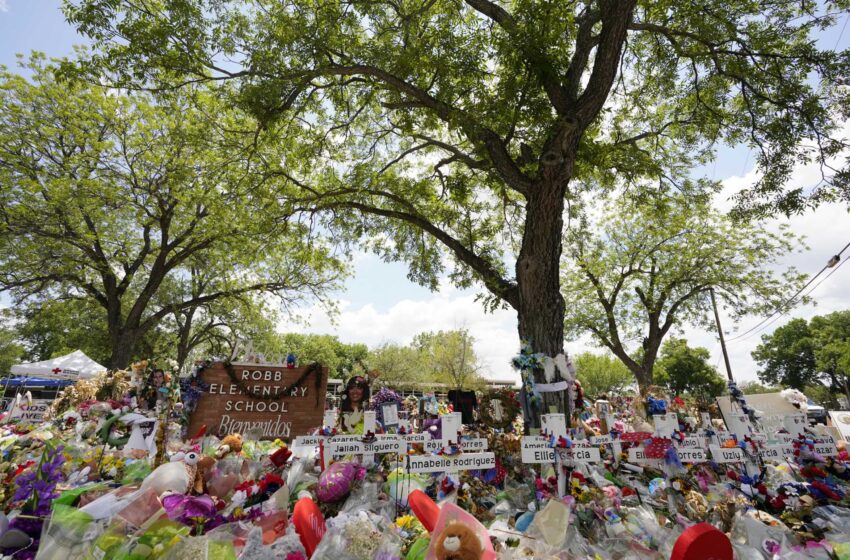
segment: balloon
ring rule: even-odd
[[[324,518],[315,502],[309,498],[305,497],[298,500],[293,511],[292,522],[307,553],[308,557],[312,555],[324,535],[326,527]]]
[[[440,509],[434,501],[422,491],[417,489],[409,494],[408,499],[410,508],[423,526],[429,533],[433,532],[440,514]]]
[[[343,499],[349,494],[354,483],[359,474],[361,467],[351,462],[339,462],[333,464],[320,474],[316,493],[320,502],[329,503],[337,502]]]
[[[524,512],[516,521],[515,528],[516,526],[517,531],[524,533],[528,529],[535,517],[535,512]]]
[[[733,551],[730,539],[723,533],[708,523],[699,523],[688,528],[682,533],[675,543],[671,556],[671,560],[697,560],[707,558],[718,560],[733,560]]]

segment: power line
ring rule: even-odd
[[[842,266],[848,260],[846,259],[840,262],[836,267],[819,282],[807,293],[802,297],[807,297],[812,294],[815,290]],[[772,324],[782,317],[781,313],[775,317],[763,327],[757,331],[743,338],[736,339],[736,341],[742,341],[748,339],[769,327]]]
[[[845,18],[845,20],[842,28],[838,38],[835,45],[832,50],[835,51],[838,47],[848,23],[849,20],[850,22],[850,14],[848,14]]]
[[[727,340],[729,343],[743,339],[756,330],[762,330],[761,325],[768,326],[777,319],[770,320],[780,313],[786,310],[791,303],[827,269],[834,267],[839,263],[841,256],[850,246],[849,241],[838,253],[831,257],[821,270],[816,274],[802,287],[794,294],[784,302],[775,308],[773,312],[760,322],[745,332]],[[827,277],[835,272],[833,271]]]

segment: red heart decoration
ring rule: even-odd
[[[651,437],[653,433],[647,432],[628,432],[620,434],[619,439],[625,442],[642,442]]]
[[[647,458],[658,459],[664,458],[668,449],[672,447],[672,440],[667,438],[659,438],[655,437],[650,439],[650,442],[645,447],[645,455]]]
[[[308,557],[312,555],[324,535],[326,528],[324,518],[316,503],[310,498],[305,497],[298,500],[293,511],[292,522],[307,553]]]
[[[410,508],[428,532],[433,532],[440,514],[440,507],[426,494],[417,488],[409,494],[408,501]]]
[[[671,556],[671,560],[732,560],[734,555],[730,539],[722,532],[707,523],[701,523],[692,526],[685,530],[676,541]]]

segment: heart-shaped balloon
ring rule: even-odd
[[[294,508],[292,518],[292,522],[307,553],[309,558],[313,553],[324,535],[326,527],[324,518],[316,503],[310,498],[305,497],[298,500]]]
[[[426,494],[422,491],[417,489],[413,491],[409,494],[408,500],[410,508],[423,526],[429,533],[433,532],[437,522],[440,512],[439,506]]]
[[[360,467],[354,463],[348,462],[339,462],[333,464],[320,474],[316,492],[319,501],[325,503],[332,503],[340,501],[346,497],[350,492],[355,481],[359,473]]]
[[[671,560],[699,560],[709,558],[717,560],[733,560],[733,550],[730,540],[724,533],[707,523],[699,523],[688,528],[678,538],[672,551]]]

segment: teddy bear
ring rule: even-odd
[[[243,447],[243,442],[241,434],[229,434],[223,438],[216,452],[216,458],[221,459],[231,453],[240,453]]]
[[[457,521],[453,521],[446,525],[438,537],[435,551],[437,560],[481,560],[483,553],[483,546],[476,532],[471,528]]]

